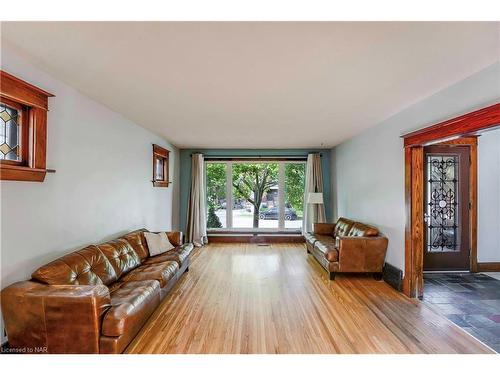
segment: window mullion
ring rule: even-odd
[[[233,227],[232,218],[233,199],[232,194],[232,162],[226,162],[227,167],[226,168],[226,228],[231,228]]]
[[[285,202],[285,196],[284,198],[285,190],[284,192],[285,184],[285,165],[283,161],[279,162],[278,179],[278,226],[279,230],[284,230]]]

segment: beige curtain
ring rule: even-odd
[[[312,231],[313,223],[318,222],[326,222],[326,217],[324,204],[309,204],[307,201],[309,193],[323,192],[323,181],[321,163],[321,155],[318,153],[308,155],[306,167],[306,174],[304,198],[304,211],[302,229],[304,233]]]
[[[204,161],[203,154],[192,154],[192,169],[191,186],[188,210],[187,235],[188,241],[193,243],[196,246],[202,246],[207,243],[206,222],[205,199]]]

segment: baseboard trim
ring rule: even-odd
[[[266,235],[254,234],[244,235],[240,234],[236,235],[212,235],[208,234],[208,242],[211,243],[303,243],[306,241],[302,235]]]
[[[395,289],[400,292],[402,291],[403,271],[396,267],[386,262],[384,265],[383,270],[383,280],[390,285]]]
[[[477,266],[478,272],[500,272],[500,262],[485,262],[481,263],[478,263]]]

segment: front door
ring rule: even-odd
[[[465,146],[426,146],[424,150],[425,174],[424,220],[425,224],[424,251],[424,270],[433,271],[469,270],[470,261],[469,218],[469,183],[470,149]]]

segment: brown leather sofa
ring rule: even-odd
[[[380,234],[377,228],[344,218],[339,218],[336,224],[322,223],[315,223],[313,232],[306,233],[305,236],[307,252],[312,254],[318,261],[329,273],[330,280],[334,280],[336,273],[343,272],[349,273],[353,272],[374,273],[377,278],[381,278],[388,243],[388,239]]]
[[[190,254],[193,248],[193,244],[183,244],[183,232],[168,232],[167,236],[175,249],[151,258],[144,235],[145,229],[140,229],[114,240],[98,245],[91,245],[62,257],[41,267],[33,273],[31,280],[15,283],[4,289],[1,294],[2,311],[8,338],[9,347],[53,353],[122,353],[183,273],[189,269]]]

